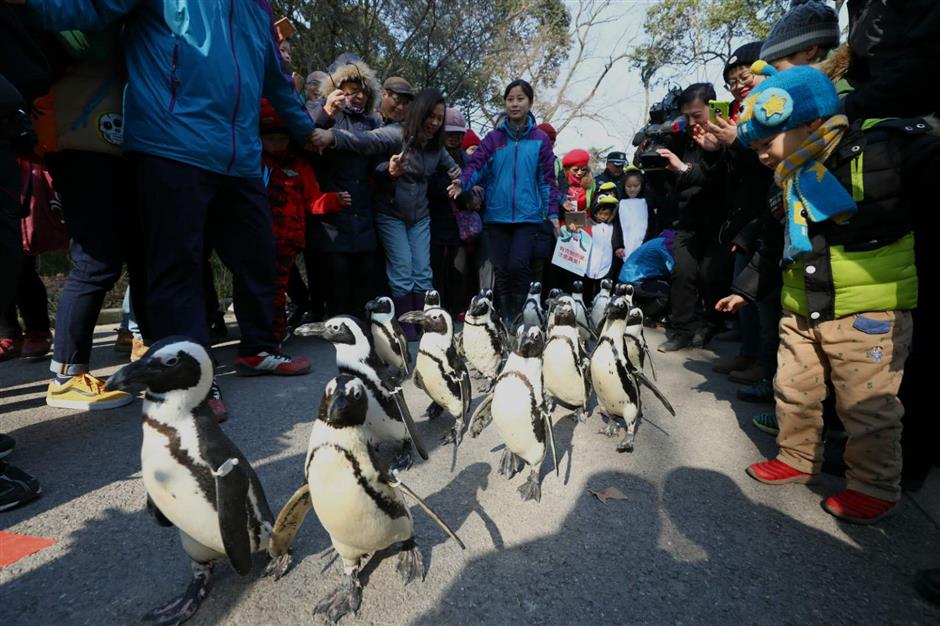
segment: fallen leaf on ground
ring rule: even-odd
[[[595,491],[588,488],[588,492],[602,502],[606,504],[607,500],[626,500],[627,498],[620,490],[615,487],[608,487],[600,491]]]

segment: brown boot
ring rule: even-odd
[[[729,376],[729,380],[736,383],[752,385],[756,383],[765,377],[763,368],[756,364],[744,369],[732,371]]]

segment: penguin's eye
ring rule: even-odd
[[[164,365],[171,367],[172,367],[176,366],[179,362],[179,357],[175,356],[173,356],[163,360]]]
[[[359,400],[362,396],[362,394],[360,390],[356,389],[353,393],[354,400],[355,399]]]

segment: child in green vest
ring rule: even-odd
[[[734,294],[717,303],[718,310],[732,312],[763,297],[783,279],[778,370],[774,381],[779,453],[775,459],[750,465],[746,472],[761,483],[774,484],[814,482],[822,467],[822,406],[828,380],[835,390],[836,408],[849,436],[845,451],[847,490],[827,498],[822,505],[832,515],[854,523],[873,523],[894,511],[900,498],[902,406],[897,396],[912,338],[911,310],[917,306],[918,280],[914,254],[913,212],[940,164],[940,138],[931,136],[931,126],[922,119],[858,121],[850,125],[840,108],[835,89],[824,73],[810,67],[796,67],[780,73],[760,60],[751,69],[768,77],[747,96],[737,129],[739,139],[756,150],[762,163],[773,169],[784,198],[783,236],[765,233],[762,248],[733,283]]]

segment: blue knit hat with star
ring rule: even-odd
[[[839,99],[829,76],[811,66],[798,66],[779,72],[763,60],[754,63],[751,68],[752,72],[768,78],[755,86],[744,101],[737,123],[737,132],[739,140],[746,145],[809,123],[817,119],[825,119],[839,112]]]

